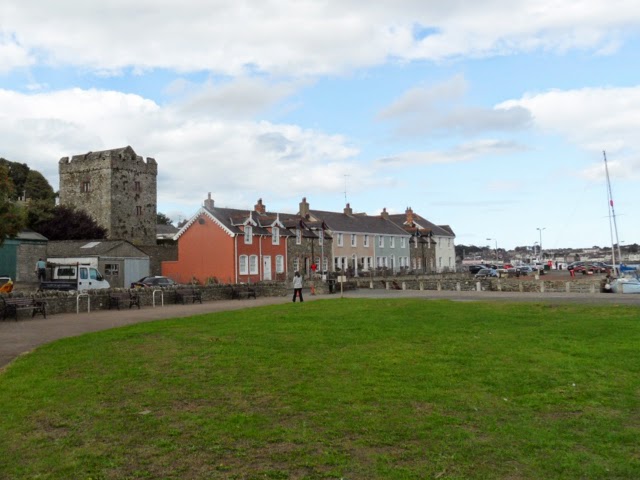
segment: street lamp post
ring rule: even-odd
[[[539,252],[540,260],[542,263],[542,231],[546,229],[546,227],[539,227],[535,228],[539,231]]]
[[[495,256],[496,262],[498,261],[498,257],[497,248],[498,250],[497,243],[497,239],[489,238],[485,239],[488,241],[494,240],[495,242]]]

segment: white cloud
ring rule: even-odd
[[[390,58],[402,60],[442,59],[461,56],[485,56],[536,50],[590,49],[601,54],[613,51],[627,32],[634,33],[640,22],[640,11],[635,0],[583,0],[579,2],[551,0],[502,0],[434,2],[403,0],[364,4],[359,1],[330,0],[324,1],[249,0],[244,2],[187,0],[137,0],[112,0],[98,4],[79,0],[33,1],[5,0],[0,10],[0,58],[6,70],[31,63],[30,56],[37,55],[45,64],[81,66],[108,74],[130,67],[139,70],[162,68],[181,71],[215,71],[234,75],[255,70],[279,74],[311,75],[341,72],[384,63]]]
[[[422,165],[445,164],[473,161],[486,155],[502,155],[522,151],[526,148],[513,142],[487,139],[477,141],[464,143],[447,150],[439,150],[419,152],[406,152],[390,157],[378,159],[374,164],[380,168],[397,168],[415,165]]]
[[[491,131],[509,131],[522,129],[530,125],[531,119],[529,112],[520,105],[492,108],[466,105],[463,100],[468,88],[464,76],[458,75],[439,84],[411,88],[378,114],[378,119],[394,122],[396,134],[400,136],[417,137],[435,133],[458,134],[475,134]]]
[[[601,151],[606,151],[613,160],[610,164],[611,174],[623,178],[638,178],[640,174],[640,100],[640,86],[621,88],[585,88],[565,91],[557,90],[536,94],[529,94],[517,100],[510,100],[498,106],[503,108],[523,107],[531,112],[535,126],[546,133],[559,134],[578,147],[593,153],[598,160],[594,165],[586,168],[581,175],[587,178],[603,178]]]
[[[179,104],[161,106],[140,96],[109,91],[71,89],[52,93],[26,94],[0,90],[0,140],[5,158],[26,163],[45,174],[54,188],[58,188],[57,167],[60,157],[131,145],[139,156],[156,158],[159,166],[158,196],[161,203],[183,206],[188,213],[197,207],[207,192],[214,192],[217,200],[228,205],[253,205],[255,192],[270,198],[301,196],[314,189],[321,191],[342,191],[343,175],[355,170],[352,162],[358,151],[349,145],[345,138],[291,125],[192,116]],[[360,174],[366,182],[369,175],[365,172]]]

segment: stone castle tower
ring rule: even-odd
[[[60,190],[60,204],[84,210],[100,225],[107,229],[107,238],[112,239],[124,239],[138,245],[156,245],[157,195],[157,162],[152,158],[143,159],[135,153],[131,146],[123,148],[84,154],[61,158],[59,162]]]

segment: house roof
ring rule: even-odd
[[[210,218],[222,228],[231,236],[244,235],[243,225],[251,224],[253,228],[253,235],[272,236],[270,228],[274,226],[279,227],[281,236],[291,236],[295,234],[290,232],[283,223],[279,213],[275,212],[269,212],[261,213],[251,210],[245,210],[219,207],[209,208],[203,206],[176,234],[173,238],[176,240],[203,214]]]
[[[156,229],[156,234],[159,235],[164,235],[162,236],[170,235],[172,236],[176,234],[179,230],[178,228],[173,225],[157,224]]]
[[[42,235],[36,232],[31,230],[25,229],[20,232],[15,238],[16,239],[21,240],[38,241],[42,241],[46,242],[48,239]]]
[[[450,226],[440,226],[436,225],[424,218],[414,212],[413,215],[413,222],[416,227],[419,228],[421,233],[430,232],[435,236],[456,237]],[[394,214],[389,216],[389,220],[395,224],[404,228],[407,224],[407,218],[406,214]]]
[[[109,256],[108,253],[115,254],[117,249],[117,256],[136,257],[147,257],[149,256],[129,242],[122,240],[104,240],[81,240],[59,241],[49,241],[47,248],[47,257],[70,257]],[[129,253],[123,256],[123,252]]]
[[[319,221],[324,221],[329,229],[334,232],[342,232],[372,234],[399,235],[406,235],[405,231],[397,225],[381,216],[368,216],[365,214],[349,214],[316,210],[309,210],[310,215]]]

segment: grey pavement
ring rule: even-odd
[[[291,302],[291,296],[284,297],[261,297],[257,299],[212,301],[201,304],[179,305],[166,305],[162,307],[122,310],[101,310],[88,313],[50,315],[47,319],[22,317],[16,322],[12,320],[0,321],[0,370],[20,355],[28,352],[41,345],[63,338],[144,322],[170,318],[176,318],[214,312],[236,310]],[[619,304],[640,306],[640,295],[542,293],[486,292],[426,291],[406,290],[408,291],[358,289],[360,290],[334,294],[312,296],[305,291],[305,301],[324,299],[337,300],[341,298],[400,298],[447,299],[455,301],[494,301],[595,304]]]

